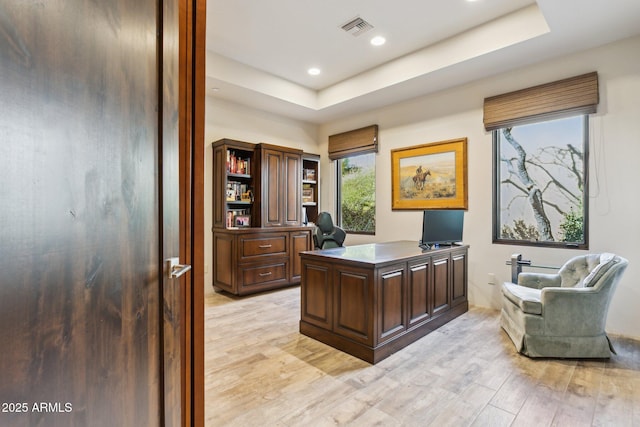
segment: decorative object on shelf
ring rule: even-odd
[[[392,209],[468,209],[467,184],[467,138],[451,140],[392,150]]]
[[[250,219],[250,215],[236,215],[235,218],[235,226],[238,227],[250,227],[251,223]]]
[[[311,203],[315,202],[314,198],[313,189],[308,184],[304,184],[303,187],[302,193],[302,197],[303,203]]]
[[[253,193],[251,189],[248,190],[243,192],[242,191],[240,199],[242,202],[246,202],[250,203],[253,202],[254,198]]]
[[[315,182],[316,180],[316,171],[313,169],[304,169],[303,172],[303,180],[306,181],[311,181]]]

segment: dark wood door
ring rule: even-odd
[[[0,425],[33,426],[172,425],[185,418],[185,373],[189,368],[183,351],[189,330],[181,324],[189,314],[183,291],[163,279],[166,269],[163,258],[182,244],[177,237],[184,228],[175,212],[177,176],[178,100],[178,39],[169,45],[178,21],[170,18],[180,2],[149,0],[50,0],[43,2],[12,0],[0,3],[0,90],[3,107],[0,116],[0,287],[0,402],[7,402],[7,411],[0,411]],[[165,155],[174,159],[168,168]]]

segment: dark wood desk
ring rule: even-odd
[[[467,260],[468,246],[455,246],[422,251],[417,242],[407,241],[361,245],[315,251],[302,252],[301,303],[300,333],[304,334],[373,364],[389,356],[468,310],[467,289]]]

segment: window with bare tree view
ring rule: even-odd
[[[493,242],[500,243],[583,248],[588,248],[587,194],[588,136],[588,115],[572,117],[494,130],[494,213]]]

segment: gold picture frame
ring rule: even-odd
[[[468,209],[467,184],[467,137],[410,147],[391,150],[392,174],[392,209]]]

